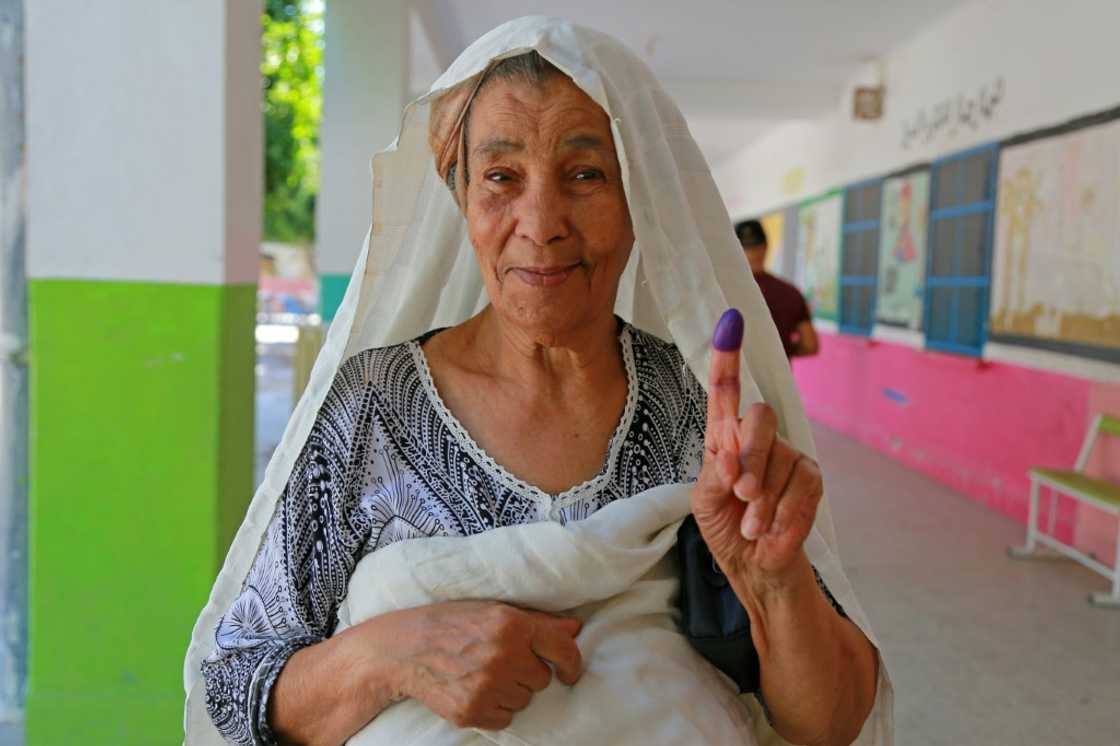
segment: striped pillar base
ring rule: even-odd
[[[328,322],[333,320],[340,306],[347,288],[350,278],[350,274],[321,274],[319,279],[320,287],[320,314],[323,321]]]
[[[26,707],[27,745],[91,744],[148,746],[179,743],[182,719],[182,662],[193,625],[252,493],[255,286],[102,281],[34,280],[30,284],[31,389],[30,394],[30,676]]]

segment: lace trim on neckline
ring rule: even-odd
[[[626,323],[618,338],[621,346],[627,383],[627,397],[622,415],[608,443],[606,460],[600,472],[593,477],[554,495],[515,476],[493,458],[479,445],[446,405],[437,389],[419,340],[408,341],[409,349],[428,397],[441,420],[451,431],[459,446],[487,471],[490,476],[507,488],[534,498],[540,507],[553,511],[598,494],[613,476],[622,446],[631,427],[637,407],[639,387],[632,345],[632,327]]]

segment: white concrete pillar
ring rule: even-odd
[[[188,639],[252,492],[255,290],[262,214],[261,7],[259,0],[111,1],[35,0],[26,5],[27,239],[30,318],[30,638],[26,729],[27,746],[62,744],[137,746],[174,742],[182,724],[182,662]]]
[[[320,133],[320,187],[316,211],[316,242],[317,266],[320,277],[320,309],[325,320],[332,319],[340,303],[370,221],[372,200],[370,162],[372,155],[388,146],[398,134],[402,111],[408,95],[409,25],[409,3],[405,0],[330,0],[326,1],[324,65],[323,118]]]

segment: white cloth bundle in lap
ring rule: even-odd
[[[799,449],[812,457],[816,453],[785,355],[764,301],[743,258],[723,202],[681,114],[641,60],[612,37],[555,19],[528,17],[506,23],[469,46],[425,96],[406,107],[398,140],[373,158],[373,222],[342,303],[304,393],[273,456],[195,628],[184,666],[186,742],[192,746],[217,746],[224,743],[206,715],[201,663],[215,648],[215,626],[241,589],[297,458],[341,363],[358,350],[406,341],[434,328],[461,324],[487,301],[461,214],[435,168],[427,139],[432,100],[482,72],[493,60],[535,50],[572,78],[610,117],[637,243],[619,290],[616,311],[638,327],[676,343],[696,378],[706,383],[710,337],[719,315],[730,306],[742,310],[747,330],[742,356],[743,405],[764,400],[776,410],[783,434]],[[814,532],[805,550],[838,602],[874,644],[875,638],[836,556],[836,545],[827,496],[819,506]],[[892,693],[883,661],[874,714],[865,728],[866,743],[889,744],[892,738],[891,709]],[[457,743],[435,738],[455,729],[430,722],[431,732],[412,733],[412,742]],[[759,743],[781,743],[756,715],[752,721]],[[612,715],[596,709],[567,715],[594,721]],[[397,712],[417,712],[416,705],[397,706],[378,717],[398,718]],[[724,692],[713,683],[712,699]],[[563,530],[584,531],[587,526],[570,526]],[[541,589],[542,600],[554,589]]]
[[[749,711],[739,702],[733,685],[695,653],[679,633],[672,615],[677,581],[672,555],[676,527],[688,510],[688,489],[682,486],[660,487],[603,508],[586,520],[566,526],[546,522],[501,528],[467,538],[441,538],[403,541],[364,557],[351,579],[348,598],[340,610],[341,629],[389,611],[463,599],[493,599],[543,611],[572,613],[586,622],[578,639],[585,666],[583,678],[572,688],[555,680],[515,717],[512,726],[500,732],[455,730],[414,700],[391,706],[348,742],[350,746],[410,743],[417,733],[425,734],[417,743],[436,744],[497,743],[505,746],[642,743],[647,744],[750,743]]]
[[[585,663],[583,678],[572,688],[555,680],[516,715],[510,727],[499,732],[457,730],[413,700],[391,706],[348,742],[349,746],[422,743],[443,746],[496,743],[505,746],[571,746],[575,744],[640,744],[644,746],[675,746],[679,744],[759,744],[770,731],[759,710],[738,696],[734,684],[694,652],[677,628],[676,596],[679,583],[673,548],[677,528],[689,509],[689,486],[669,484],[609,505],[585,520],[567,525],[540,523],[497,529],[468,538],[436,538],[403,541],[364,557],[351,577],[348,597],[340,610],[340,630],[390,611],[455,600],[492,599],[544,611],[569,613],[585,621],[577,641]],[[859,743],[884,744],[883,719],[874,715]]]

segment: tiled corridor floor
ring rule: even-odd
[[[897,743],[901,746],[1113,746],[1120,744],[1120,610],[1093,609],[1085,602],[1089,592],[1107,590],[1106,580],[1067,560],[1014,561],[1006,558],[1006,545],[1023,542],[1023,528],[853,440],[817,425],[815,433],[840,542],[841,557],[882,644],[896,689]]]

